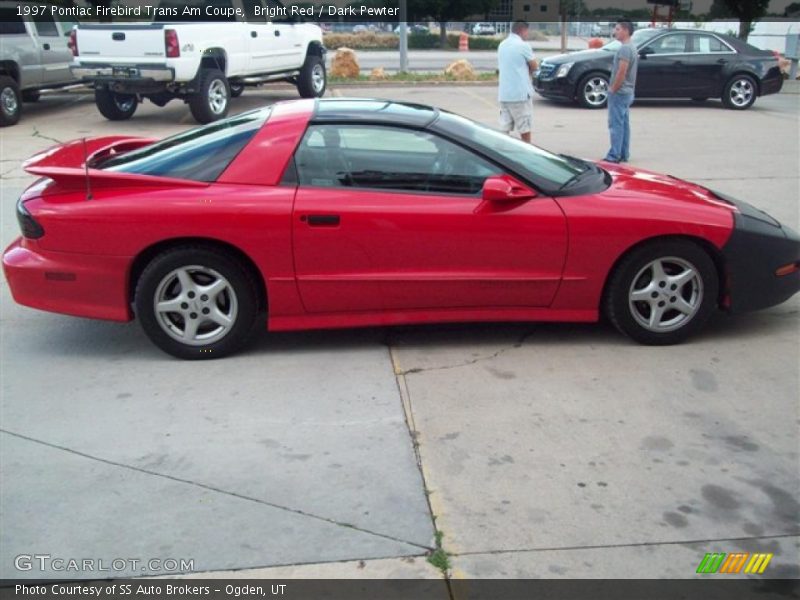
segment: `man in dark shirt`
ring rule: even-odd
[[[608,102],[608,122],[610,138],[610,148],[604,160],[617,163],[628,161],[630,152],[630,133],[629,108],[633,102],[638,63],[638,50],[631,40],[633,29],[632,22],[625,20],[619,20],[616,25],[614,31],[614,36],[621,44],[614,57],[609,89]]]

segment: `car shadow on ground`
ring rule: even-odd
[[[491,348],[501,345],[536,345],[543,348],[571,345],[616,349],[636,344],[619,333],[606,320],[598,323],[546,323],[540,322],[464,323],[282,332],[268,332],[258,325],[247,347],[234,356],[252,356],[288,353],[296,354],[343,351],[378,345],[389,347],[418,346],[437,346],[454,347],[468,345]],[[49,315],[41,325],[47,331],[31,332],[17,341],[18,349],[36,353],[45,358],[56,358],[66,355],[89,358],[93,357],[116,361],[134,358],[146,361],[176,360],[163,353],[148,340],[136,322],[118,323]],[[737,315],[716,313],[704,329],[687,342],[745,344],[796,327],[798,309],[784,309]]]

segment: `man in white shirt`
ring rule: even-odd
[[[512,32],[498,47],[500,120],[501,129],[509,134],[516,129],[523,141],[530,142],[532,125],[532,103],[533,89],[531,76],[538,66],[532,48],[526,41],[529,30],[528,22],[518,21],[512,25]]]

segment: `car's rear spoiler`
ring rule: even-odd
[[[179,186],[184,187],[206,187],[208,183],[189,180],[147,175],[107,171],[90,167],[99,160],[127,152],[152,144],[156,139],[121,136],[105,136],[107,137],[88,138],[76,140],[52,147],[35,155],[23,163],[23,169],[32,174],[48,177],[67,187],[85,187],[89,196],[92,189],[106,187]]]

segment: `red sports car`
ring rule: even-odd
[[[23,193],[16,208],[23,235],[4,252],[3,265],[15,301],[28,306],[77,316],[126,321],[137,315],[151,341],[167,352],[183,358],[219,358],[240,348],[262,314],[269,330],[466,321],[596,321],[604,312],[619,330],[643,344],[677,343],[698,330],[717,307],[735,311],[768,307],[784,301],[800,289],[800,237],[758,209],[699,186],[664,175],[546,152],[459,116],[427,106],[376,100],[324,99],[280,103],[161,140],[113,136],[81,140],[57,146],[28,160],[25,170],[43,177]]]

